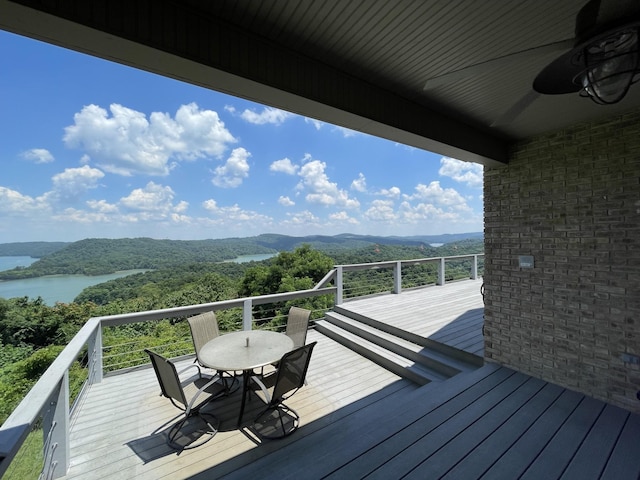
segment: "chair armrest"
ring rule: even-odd
[[[194,395],[190,401],[189,401],[186,412],[188,416],[188,414],[196,400],[207,388],[218,381],[219,379],[218,375],[216,375],[210,379],[207,383],[200,388],[198,390]]]
[[[196,368],[198,371],[199,376],[202,377],[202,375],[201,370],[199,366],[195,364],[191,364],[177,372],[179,376],[183,373],[193,368]]]
[[[265,397],[266,402],[269,403],[271,402],[271,396],[268,389],[264,383],[256,376],[252,376],[251,379],[253,381],[259,386],[262,392]]]

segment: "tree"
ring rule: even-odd
[[[282,252],[274,258],[268,267],[260,266],[249,269],[242,280],[239,289],[239,296],[244,297],[288,292],[313,288],[333,267],[334,263],[332,258],[316,250],[306,244],[290,252]],[[256,320],[265,327],[277,327],[283,324],[289,307],[294,304],[301,307],[322,312],[332,304],[332,299],[326,296],[303,299],[292,302],[283,302],[276,304],[255,306],[253,314]]]
[[[334,262],[332,258],[316,250],[306,244],[290,252],[282,252],[274,259],[269,267],[260,266],[249,269],[240,283],[239,296],[250,296],[272,294],[312,288],[316,284],[333,268]]]

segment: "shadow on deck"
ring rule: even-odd
[[[588,478],[637,479],[640,474],[640,458],[637,454],[637,440],[640,436],[640,416],[495,364],[488,364],[421,387],[384,369],[318,332],[311,330],[307,341],[318,341],[309,369],[308,384],[286,403],[301,414],[301,426],[295,434],[285,439],[259,442],[245,429],[235,430],[239,400],[236,395],[211,403],[210,408],[222,421],[220,432],[206,445],[179,453],[168,449],[161,431],[178,413],[160,393],[153,371],[149,368],[107,378],[92,387],[72,426],[72,465],[66,478],[206,479],[287,478],[410,478],[487,479],[502,478],[559,479]],[[370,299],[347,302],[346,307],[390,324],[428,341],[456,342],[454,332],[465,337],[472,351],[482,330],[480,284],[473,281],[393,295],[372,307]],[[246,428],[259,404],[254,399],[244,417]],[[431,322],[427,306],[438,309],[441,320]]]
[[[431,384],[412,393],[392,395],[305,435],[300,435],[297,441],[239,468],[243,461],[241,457],[191,478],[197,479],[216,478],[229,468],[234,470],[222,478],[241,479],[256,476],[271,478],[403,478],[494,479],[498,478],[557,479],[637,479],[640,472],[640,459],[635,451],[637,437],[640,433],[640,416],[497,365],[487,365],[473,372],[458,376],[441,385]]]

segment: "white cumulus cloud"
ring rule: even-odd
[[[89,190],[97,187],[99,180],[103,178],[104,174],[101,170],[84,165],[78,168],[67,168],[61,173],[57,174],[52,177],[53,189],[49,194],[59,200],[73,200],[78,198]]]
[[[295,204],[295,202],[291,200],[288,196],[280,196],[278,200],[278,203],[286,207],[294,206]]]
[[[50,163],[54,161],[53,155],[46,149],[38,148],[34,148],[21,153],[20,156],[26,160],[32,161],[37,164]]]
[[[329,215],[329,219],[334,222],[339,223],[345,223],[351,225],[356,225],[361,224],[356,218],[352,217],[345,211],[340,211]]]
[[[218,206],[217,202],[213,199],[210,199],[203,202],[202,205],[205,210],[215,217],[219,219],[224,223],[231,222],[264,222],[264,224],[269,224],[272,220],[269,216],[261,214],[257,212],[243,209],[236,204],[225,207]]]
[[[174,213],[179,213],[184,211],[188,205],[184,200],[174,205],[175,193],[171,187],[150,182],[143,188],[139,188],[135,189],[127,196],[120,199],[119,206],[124,207],[127,211],[135,212],[143,219],[158,218],[156,217],[165,218]]]
[[[394,186],[388,189],[383,189],[381,190],[377,193],[378,195],[390,198],[399,198],[401,194],[401,192],[400,188]]]
[[[482,187],[483,181],[483,165],[462,161],[448,157],[442,157],[440,161],[441,165],[439,172],[440,175],[450,177],[456,181],[467,185],[470,187]]]
[[[396,213],[394,210],[394,205],[393,201],[389,200],[374,200],[371,204],[370,208],[364,212],[364,217],[368,220],[375,221],[379,221],[392,222],[397,218]]]
[[[306,200],[311,203],[320,204],[326,206],[342,206],[348,208],[358,208],[360,204],[358,200],[350,197],[346,191],[339,188],[336,182],[331,182],[325,172],[326,164],[318,160],[311,160],[300,168],[299,175],[302,179],[300,184],[300,188],[306,191]]]
[[[17,191],[4,187],[0,187],[0,211],[4,214],[21,216],[26,215],[40,213],[44,210],[48,210],[48,204],[41,198],[35,199],[27,195],[24,195]]]
[[[299,166],[292,163],[289,158],[282,158],[284,159],[277,160],[272,163],[269,168],[271,171],[283,173],[290,175],[295,175],[299,168]]]
[[[288,225],[303,226],[320,226],[320,219],[311,212],[306,210],[300,212],[294,213],[287,213],[287,219],[283,223]]]
[[[315,129],[319,131],[325,124],[324,122],[314,119],[307,117],[305,117],[304,121],[309,124],[309,123],[315,127]]]
[[[432,181],[429,185],[419,184],[415,187],[415,193],[412,195],[405,195],[405,198],[409,200],[420,200],[427,201],[436,205],[440,205],[459,208],[465,210],[469,208],[463,196],[453,188],[444,188],[441,186],[439,181]]]
[[[230,156],[227,160],[224,165],[220,166],[215,169],[214,176],[211,182],[216,186],[224,188],[232,188],[239,187],[242,183],[244,178],[248,177],[250,168],[247,159],[252,155],[245,149],[241,147],[233,150]]]
[[[353,180],[351,184],[351,189],[360,192],[366,192],[367,187],[366,184],[366,180],[365,176],[361,173],[360,172],[358,178]]]
[[[252,110],[246,109],[240,114],[241,118],[250,123],[260,125],[267,124],[280,125],[293,116],[291,113],[278,109],[270,107],[266,107],[260,112],[256,112]]]
[[[74,124],[65,128],[64,142],[68,147],[81,149],[106,171],[126,176],[135,174],[158,175],[167,175],[177,161],[191,161],[199,158],[220,157],[235,139],[227,129],[215,111],[199,109],[195,103],[180,106],[173,119],[168,113],[152,112],[148,120],[145,114],[118,104],[110,104],[110,114],[104,109],[96,105],[88,105],[74,115]]]

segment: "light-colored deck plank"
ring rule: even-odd
[[[210,403],[209,408],[223,421],[215,439],[200,447],[177,454],[166,445],[164,435],[153,432],[170,423],[180,412],[161,396],[153,370],[144,368],[104,379],[102,383],[92,386],[73,420],[71,439],[72,467],[65,478],[128,479],[300,478],[399,478],[403,473],[409,478],[534,478],[557,479],[565,476],[601,473],[603,478],[637,479],[640,472],[640,456],[636,455],[636,439],[640,437],[640,417],[585,396],[491,363],[443,382],[418,388],[312,329],[307,341],[317,340],[308,375],[308,384],[287,402],[301,414],[301,427],[294,435],[278,441],[255,442],[246,429],[236,430],[240,394]],[[480,282],[470,281],[412,291],[374,301],[376,315],[430,339],[438,337],[459,345],[477,345],[482,315],[478,308]],[[248,424],[262,404],[254,399],[248,403],[245,419]],[[389,301],[398,302],[406,295],[407,305],[390,308]],[[437,315],[423,309],[426,303],[437,309]],[[477,296],[472,301],[464,298],[465,293]]]
[[[253,449],[260,449],[243,433],[234,428],[239,408],[239,393],[227,401],[219,400],[211,403],[211,409],[222,421],[221,430],[210,442],[194,450],[185,451],[178,455],[167,447],[161,435],[153,435],[154,430],[175,418],[180,412],[159,394],[159,387],[152,368],[145,368],[122,375],[106,377],[101,384],[92,386],[72,429],[72,465],[66,478],[185,478],[205,469],[230,460]],[[324,417],[329,418],[345,406],[361,402],[361,408],[376,400],[378,391],[388,394],[405,389],[413,390],[417,387],[314,331],[309,331],[308,341],[319,340],[310,364],[307,384],[288,403],[300,413],[302,426]],[[249,402],[244,419],[249,421],[261,405],[256,399]],[[336,371],[336,365],[347,366],[343,371]]]
[[[484,304],[480,290],[483,280],[466,280],[447,284],[443,286],[433,286],[406,291],[398,295],[390,294],[345,301],[340,307],[421,337],[442,343],[478,356],[484,357],[484,340],[482,334]]]

